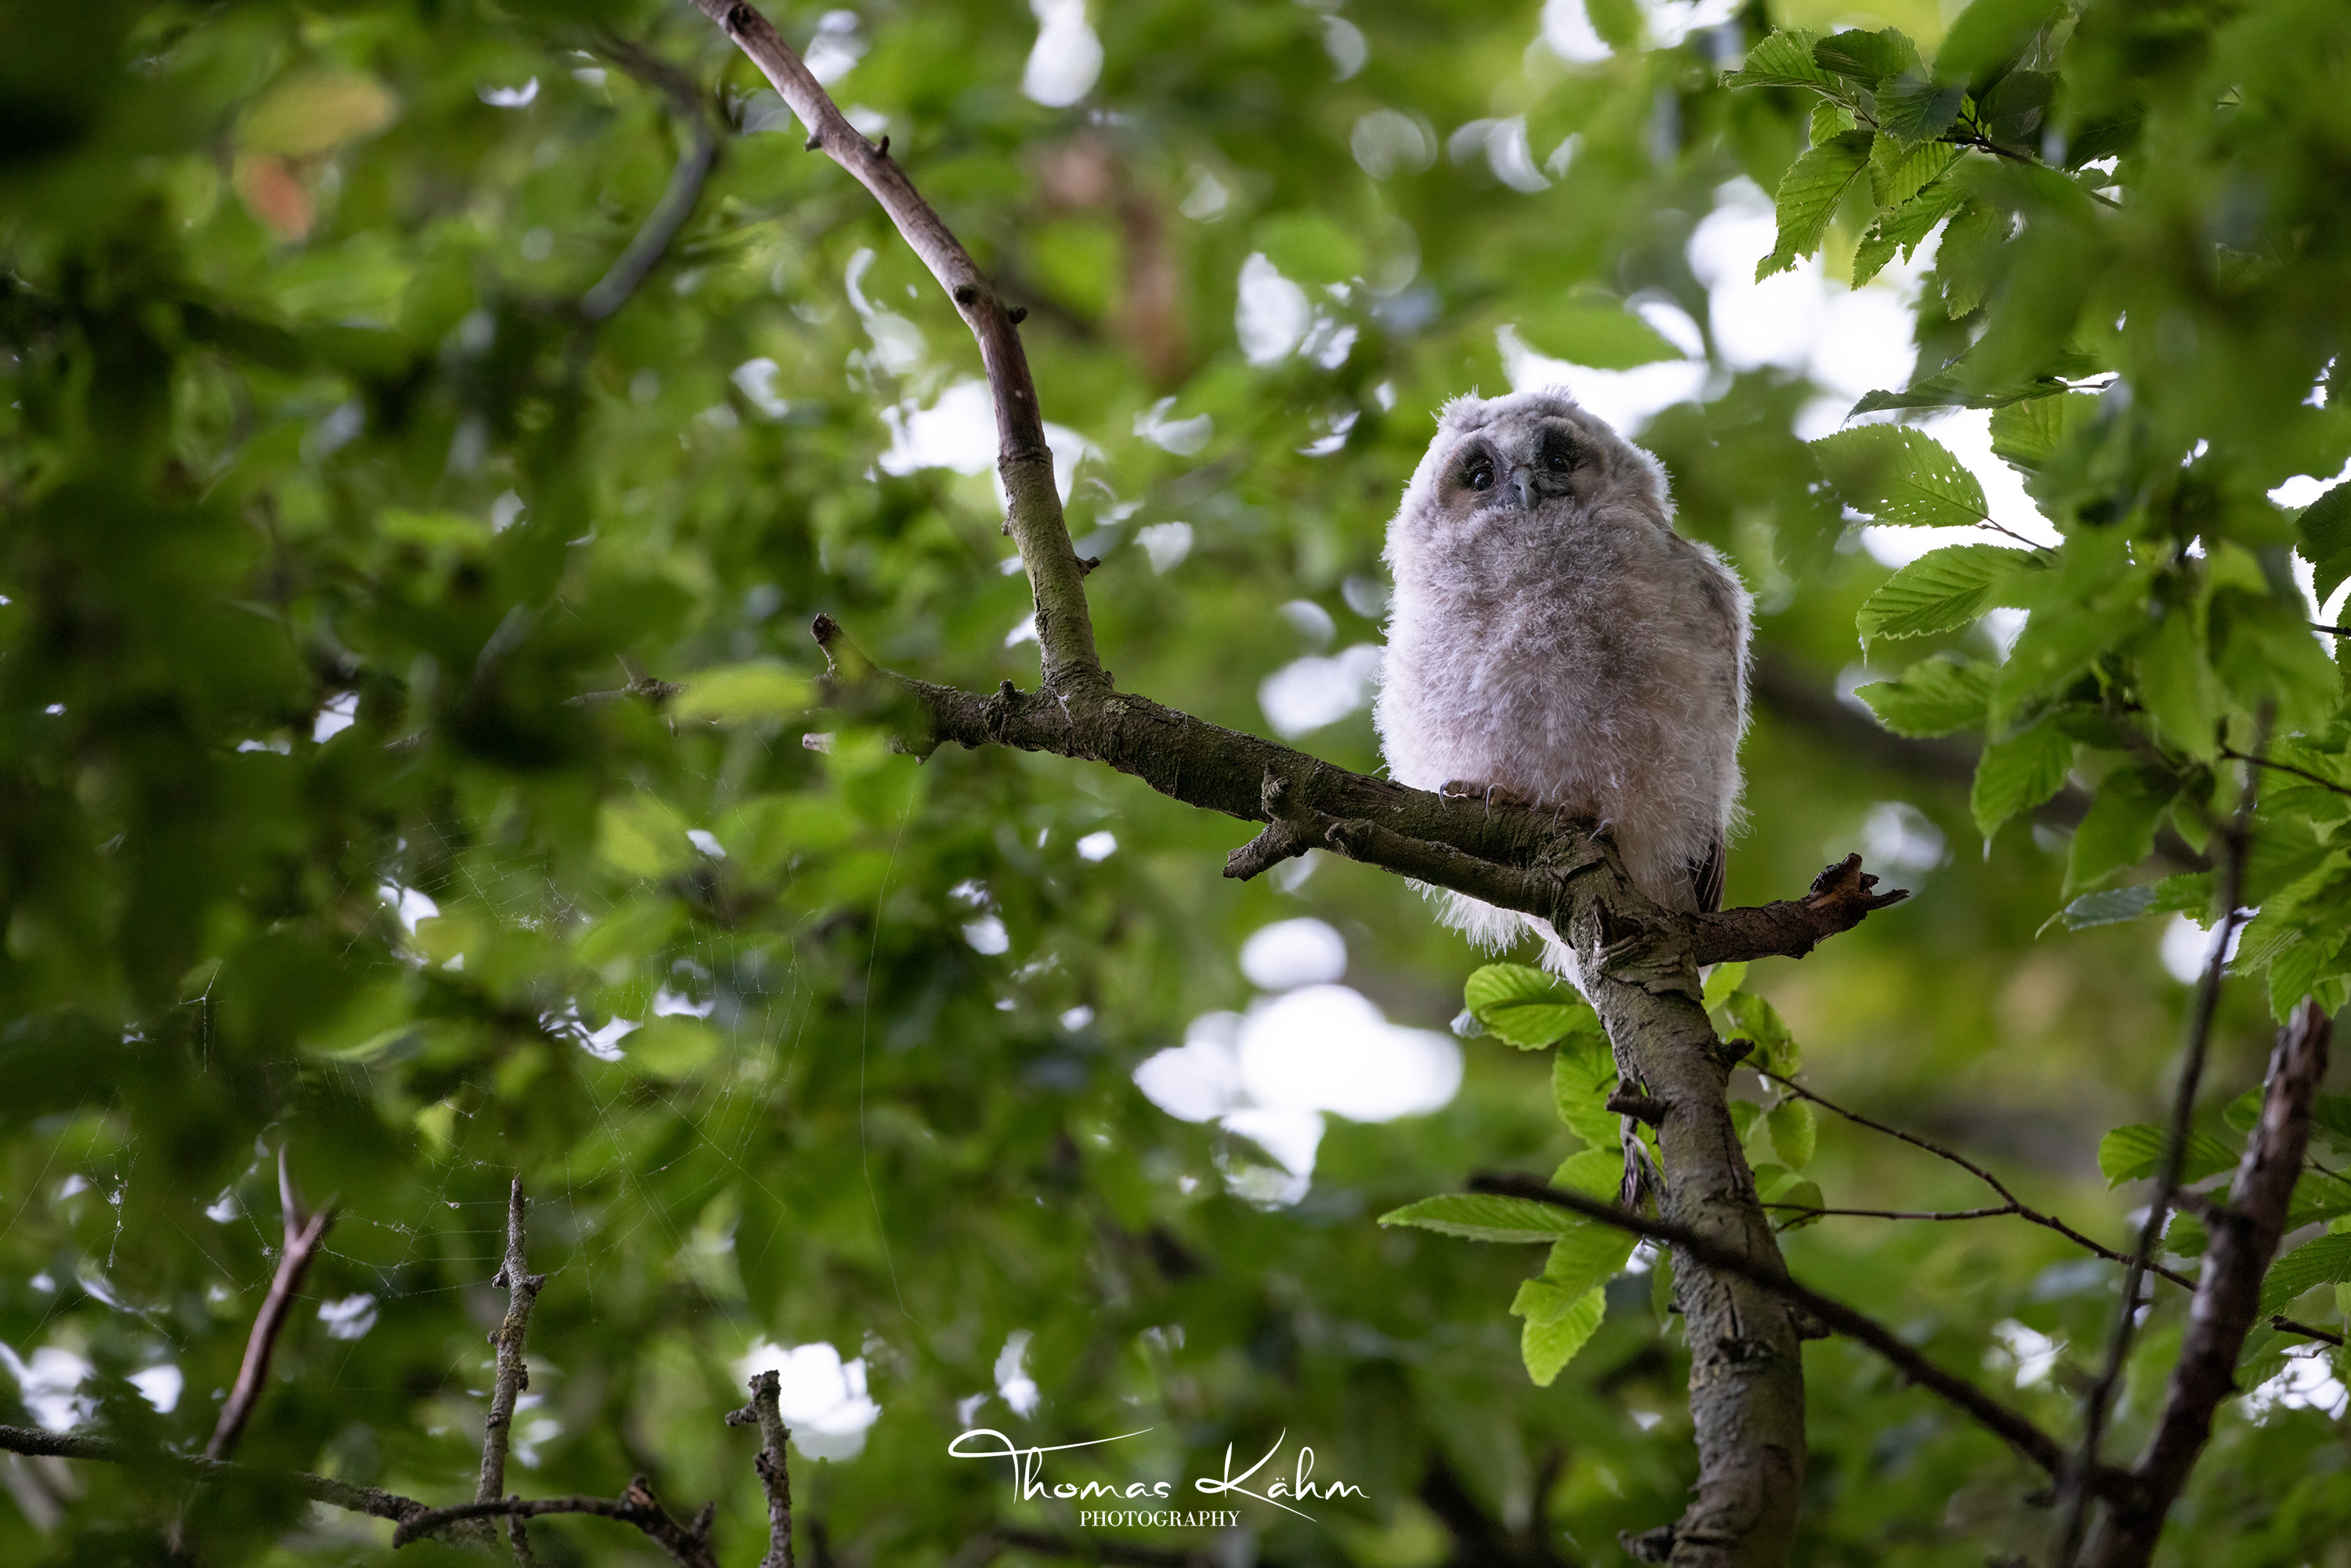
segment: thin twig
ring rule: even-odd
[[[529,1318],[546,1277],[528,1273],[525,1250],[527,1204],[518,1175],[510,1183],[504,1263],[490,1283],[507,1288],[509,1297],[507,1312],[492,1337],[496,1356],[491,1406],[486,1418],[476,1503],[498,1503],[505,1490],[505,1473],[513,1421],[520,1394],[529,1386],[525,1352]]]
[[[2219,749],[2224,758],[2247,763],[2255,768],[2293,775],[2335,793],[2351,797],[2351,788],[2295,766],[2241,752],[2224,745]]]
[[[1901,1211],[1857,1208],[1826,1207],[1766,1201],[1761,1205],[1765,1208],[1819,1218],[1844,1217],[1882,1218],[1891,1220],[1958,1221],[2012,1216],[2019,1212],[2012,1205],[1957,1211]]]
[[[2277,1331],[2342,1347],[2346,1343],[2345,1335],[2303,1323],[2281,1314],[2274,1314],[2269,1320],[2270,1326]]]
[[[2194,1108],[2205,1064],[2221,982],[2238,925],[2252,822],[2258,797],[2259,766],[2247,767],[2235,815],[2220,831],[2220,914],[2190,1009],[2182,1063],[2155,1193],[2135,1251],[2128,1262],[2103,1369],[2084,1397],[2083,1429],[2078,1455],[2061,1482],[2064,1511],[2053,1568],[2074,1568],[2082,1546],[2091,1498],[2079,1479],[2095,1468],[2111,1400],[2123,1374],[2137,1321],[2141,1278],[2151,1267],[2180,1181]],[[2273,711],[2265,705],[2257,723],[2256,754],[2265,751]]]
[[[1895,1218],[1973,1218],[2011,1215],[2055,1232],[2097,1256],[2116,1263],[2128,1263],[2129,1255],[2100,1244],[2053,1216],[2025,1204],[1993,1173],[1954,1151],[1934,1142],[1863,1115],[1779,1074],[1757,1067],[1758,1075],[1848,1120],[1920,1148],[1962,1168],[1983,1181],[2006,1201],[2004,1206],[1949,1214],[1877,1213],[1875,1217]],[[2195,1281],[2160,1264],[2149,1262],[2149,1270],[2180,1287],[2192,1290]],[[1846,1213],[1871,1217],[1873,1210],[1820,1210],[1823,1213]],[[1765,1205],[1769,1207],[1792,1206]]]
[[[1007,522],[1029,576],[1036,612],[1043,684],[1048,690],[1106,691],[1111,682],[1098,663],[1081,565],[1068,535],[1035,386],[1013,316],[970,256],[892,158],[856,130],[772,25],[746,0],[694,0],[761,69],[810,132],[809,148],[821,151],[867,188],[956,305],[979,346],[997,414],[999,473],[1007,495]]]
[[[353,1512],[399,1521],[423,1514],[427,1506],[417,1500],[310,1473],[274,1469],[238,1462],[213,1460],[140,1446],[112,1437],[0,1425],[0,1452],[117,1464],[134,1469],[143,1469],[199,1483],[245,1485],[294,1494]]]
[[[781,1416],[779,1406],[780,1375],[772,1369],[757,1374],[749,1379],[750,1404],[726,1416],[728,1426],[757,1424],[764,1441],[754,1463],[767,1497],[771,1539],[760,1568],[795,1568],[788,1456],[789,1432]]]
[[[2204,1268],[2151,1437],[2134,1473],[2140,1483],[2135,1495],[2109,1500],[2089,1554],[2095,1568],[2149,1568],[2171,1505],[2183,1490],[2210,1436],[2216,1411],[2240,1390],[2235,1375],[2246,1339],[2257,1321],[2263,1281],[2283,1236],[2311,1129],[2313,1105],[2327,1069],[2332,1026],[2326,1011],[2306,996],[2277,1035],[2265,1079],[2260,1112],[2224,1202],[2214,1203],[2207,1218],[2210,1238]]]
[[[619,257],[580,301],[580,316],[590,324],[606,319],[636,290],[657,265],[692,214],[717,157],[708,110],[690,77],[634,44],[605,32],[598,38],[598,48],[631,76],[667,96],[687,136],[664,194]]]
[[[393,1532],[392,1546],[405,1547],[453,1523],[503,1517],[515,1520],[551,1515],[578,1514],[609,1518],[635,1526],[684,1568],[720,1568],[708,1539],[713,1510],[706,1507],[692,1522],[681,1524],[660,1505],[644,1477],[639,1475],[617,1499],[580,1495],[546,1499],[496,1498],[424,1511],[403,1520]]]
[[[331,1201],[312,1214],[305,1214],[293,1177],[286,1148],[282,1144],[277,1157],[284,1240],[273,1279],[254,1322],[241,1365],[205,1450],[205,1458],[226,1460],[237,1445],[265,1388],[274,1352],[303,1281],[336,1214]]]
[[[1682,1226],[1630,1214],[1613,1204],[1519,1175],[1486,1175],[1471,1178],[1469,1190],[1521,1197],[1563,1208],[1629,1233],[1666,1244],[1706,1269],[1739,1277],[1804,1309],[1834,1332],[1844,1333],[1879,1354],[1912,1381],[1934,1392],[2053,1475],[2064,1473],[2069,1458],[2062,1444],[2027,1417],[1926,1358],[1890,1330],[1851,1306],[1823,1295],[1722,1244]],[[2127,1489],[2127,1475],[2108,1468],[2093,1478],[2099,1490]]]

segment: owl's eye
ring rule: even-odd
[[[1540,452],[1540,459],[1544,471],[1555,475],[1564,475],[1573,470],[1579,464],[1579,455],[1572,440],[1562,432],[1554,429],[1546,431],[1542,438]]]
[[[1492,488],[1496,476],[1495,465],[1490,457],[1480,454],[1465,465],[1461,474],[1462,482],[1473,490],[1481,492]]]

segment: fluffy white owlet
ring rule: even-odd
[[[1396,584],[1375,721],[1393,778],[1416,788],[1486,793],[1608,824],[1629,875],[1650,899],[1681,912],[1719,907],[1725,841],[1737,818],[1741,779],[1737,753],[1746,719],[1750,594],[1712,549],[1677,534],[1662,467],[1560,390],[1451,401],[1390,525],[1385,555]],[[1445,918],[1477,941],[1499,947],[1526,929],[1518,916],[1453,894]]]

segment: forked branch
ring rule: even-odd
[[[1534,1177],[1504,1174],[1474,1177],[1470,1190],[1520,1197],[1550,1205],[1674,1249],[1677,1255],[1709,1270],[1734,1275],[1803,1310],[1830,1330],[1858,1341],[1896,1366],[1906,1377],[1946,1400],[2054,1477],[2065,1472],[2070,1458],[2064,1446],[2027,1417],[1920,1354],[1889,1329],[1849,1305],[1822,1294],[1687,1228],[1632,1214],[1610,1203],[1573,1191],[1555,1188]],[[2137,1483],[2125,1471],[2103,1468],[2089,1479],[2096,1495],[2129,1496]]]

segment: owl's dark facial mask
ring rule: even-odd
[[[1604,467],[1592,449],[1569,424],[1557,423],[1543,424],[1528,452],[1503,452],[1483,436],[1472,437],[1454,454],[1443,484],[1442,500],[1449,508],[1475,513],[1497,507],[1528,512],[1551,498],[1581,495]]]

